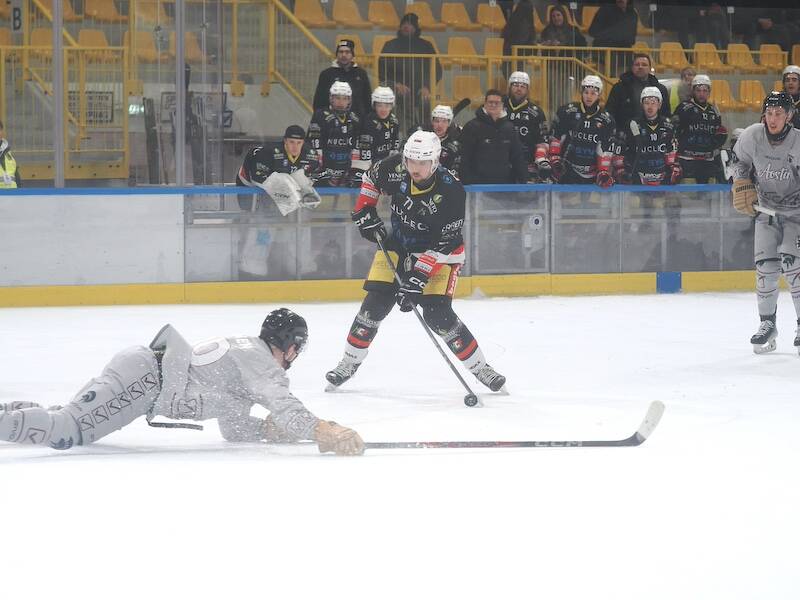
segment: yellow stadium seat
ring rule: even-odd
[[[152,34],[148,31],[136,30],[134,38],[134,45],[131,49],[130,31],[125,31],[123,37],[123,45],[130,48],[139,62],[150,63],[154,63],[168,59],[167,54],[159,51],[156,46]]]
[[[200,46],[195,33],[187,30],[184,34],[184,57],[186,62],[193,64],[201,63],[205,61],[205,56]],[[176,50],[176,36],[174,31],[170,33],[169,46],[169,55],[175,58]]]
[[[760,47],[760,64],[773,71],[782,71],[785,66],[785,60],[780,46],[776,44],[762,44]]]
[[[645,53],[652,56],[652,51],[649,45],[645,42],[639,41],[635,41],[632,47],[632,51],[633,50],[640,53]]]
[[[714,45],[710,43],[696,43],[694,48],[695,52],[695,61],[697,69],[703,71],[711,73],[730,73],[735,69],[731,66],[723,63]]]
[[[383,29],[396,30],[399,26],[399,17],[392,2],[387,0],[370,0],[368,10],[368,20],[374,25]]]
[[[485,29],[495,32],[501,32],[506,23],[505,18],[501,9],[497,4],[493,6],[487,3],[480,3],[477,7],[477,22]]]
[[[656,68],[661,71],[665,68],[678,71],[685,67],[690,66],[683,49],[680,43],[676,42],[662,42],[659,49],[659,57],[658,62],[660,66]]]
[[[633,9],[637,14],[637,32],[636,32],[638,36],[648,36],[654,34],[654,30],[644,23],[641,16],[638,11],[639,10]],[[649,11],[645,18],[649,19]]]
[[[354,0],[334,0],[333,9],[333,18],[339,26],[346,27],[352,29],[372,29],[373,26],[371,22],[364,20],[361,16],[358,6]]]
[[[173,20],[165,11],[165,2],[154,0],[139,0],[135,2],[134,12],[137,19],[152,24],[171,24]]]
[[[78,44],[83,47],[100,48],[107,48],[109,44],[104,32],[98,29],[90,29],[81,29],[78,34]],[[96,62],[112,62],[122,57],[118,54],[109,51],[97,50],[91,50],[86,52],[87,61]]]
[[[581,22],[579,25],[579,30],[583,33],[587,33],[590,26],[596,14],[599,10],[599,6],[583,6],[581,14]]]
[[[459,31],[480,31],[483,27],[478,23],[472,22],[463,3],[456,3],[444,2],[442,5],[441,19],[449,28]]]
[[[503,48],[504,42],[503,38],[499,37],[487,37],[484,41],[484,55],[489,56],[498,56],[498,57],[503,55]]]
[[[446,68],[453,65],[470,68],[478,68],[484,65],[486,62],[479,59],[471,38],[464,36],[451,36],[448,41],[448,49],[447,53],[448,57],[441,57],[442,65]]]
[[[367,55],[366,51],[362,43],[360,36],[356,34],[339,34],[336,38],[336,42],[335,47],[338,47],[339,42],[344,39],[348,39],[354,42],[354,48],[355,62],[362,67],[370,66],[373,62],[373,58]]]
[[[12,49],[13,45],[11,29],[3,26],[0,30],[0,47],[4,47],[4,55],[6,60],[13,61],[18,58],[17,49]]]
[[[774,82],[773,87],[771,91],[782,91],[783,89],[783,85],[782,81],[779,80]],[[766,93],[765,96],[766,98]]]
[[[128,21],[128,17],[119,13],[113,0],[84,0],[84,16],[98,21],[110,23],[122,23]]]
[[[800,44],[795,44],[792,46],[791,59],[791,63],[795,65],[800,65]]]
[[[63,18],[63,22],[73,22],[82,21],[83,17],[75,13],[71,3],[69,0],[63,0],[62,6]],[[53,15],[53,7],[52,0],[40,0],[43,6],[49,11],[51,16]]]
[[[406,5],[405,14],[412,13],[418,15],[420,28],[424,31],[443,31],[447,28],[445,24],[435,19],[428,3],[423,1],[417,1]]]
[[[739,112],[745,110],[745,106],[734,98],[731,90],[729,81],[724,79],[712,80],[712,87],[709,101],[716,105],[722,112],[729,111]]]
[[[434,38],[430,36],[421,35],[420,38],[429,42],[430,42],[434,49],[435,54],[439,55],[443,55],[442,54]]]
[[[728,52],[728,63],[741,73],[766,73],[768,69],[764,66],[756,64],[750,51],[748,46],[745,44],[732,43],[727,46]]]
[[[6,3],[5,1],[0,1],[0,17],[4,20],[10,20],[11,16],[11,2]]]
[[[766,93],[760,80],[742,80],[739,84],[739,97],[740,103],[744,105],[748,109],[754,111],[760,111],[763,101],[766,96]]]
[[[483,104],[484,96],[484,90],[482,90],[479,76],[473,75],[458,75],[453,78],[453,97],[456,103],[464,98],[469,98],[471,107],[476,108]]]
[[[378,35],[373,36],[372,47],[372,53],[376,58],[382,51],[383,47],[388,40],[394,39],[395,36],[389,35],[378,34]]]
[[[533,11],[533,15],[534,29],[535,33],[540,34],[544,29],[546,25],[545,24],[540,17],[539,12],[534,7]]]
[[[326,17],[319,0],[296,0],[294,11],[294,15],[305,25],[310,28],[336,28],[336,22]]]

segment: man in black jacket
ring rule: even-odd
[[[379,62],[379,77],[381,82],[393,88],[396,96],[395,111],[401,123],[401,133],[406,132],[412,125],[425,122],[430,114],[431,76],[431,59],[419,58],[380,57]],[[436,55],[435,49],[430,42],[421,38],[418,16],[413,13],[407,13],[401,20],[397,36],[384,44],[381,54],[395,54]],[[435,60],[436,81],[442,78],[442,68],[437,58]]]
[[[631,48],[635,42],[638,23],[638,13],[628,0],[616,0],[613,5],[606,4],[600,7],[589,28],[588,33],[593,39],[593,47]],[[618,73],[627,68],[629,54],[621,52],[611,52],[611,75]]]
[[[351,111],[357,114],[362,120],[371,109],[371,93],[372,89],[367,72],[357,65],[354,61],[354,44],[352,40],[344,39],[339,42],[336,49],[336,59],[331,66],[321,72],[319,78],[313,101],[313,110],[327,109],[329,105],[329,90],[335,81],[347,82],[350,86],[352,91],[352,100]]]
[[[633,64],[630,71],[625,72],[611,90],[606,105],[606,109],[612,116],[619,127],[624,129],[632,119],[642,118],[643,114],[640,99],[641,94],[645,87],[657,87],[661,93],[663,98],[669,98],[669,93],[666,89],[651,72],[651,63],[649,55],[637,53],[633,57]],[[670,102],[663,102],[659,114],[668,119],[671,115]]]
[[[502,93],[494,88],[486,92],[484,106],[476,110],[476,117],[465,125],[461,133],[462,157],[460,173],[462,181],[466,184],[475,183],[526,183],[528,178],[527,162],[522,144],[513,125],[508,119],[504,109]]]

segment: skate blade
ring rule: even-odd
[[[758,355],[768,353],[774,351],[776,348],[776,342],[774,339],[763,345],[753,344],[753,352]]]
[[[496,393],[496,394],[506,396],[510,395],[510,393],[507,388],[505,384]]]
[[[339,387],[332,384],[333,383],[328,383],[324,390],[326,392],[337,392],[339,388]]]

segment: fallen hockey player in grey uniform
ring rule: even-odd
[[[89,381],[67,406],[46,409],[33,402],[13,402],[0,405],[0,441],[44,445],[60,450],[92,443],[144,416],[154,426],[187,426],[180,423],[159,423],[152,420],[158,416],[199,421],[217,418],[222,437],[231,442],[291,442],[305,440],[316,440],[320,451],[346,455],[362,454],[365,446],[359,435],[351,429],[318,418],[290,393],[286,371],[305,346],[308,336],[305,319],[282,307],[268,314],[257,337],[217,338],[191,347],[171,325],[163,327],[149,347],[136,346],[125,349],[114,356],[99,376]],[[271,412],[264,420],[249,414],[256,403]]]
[[[791,293],[798,322],[794,345],[800,352],[800,131],[792,127],[795,108],[791,97],[784,92],[772,92],[763,100],[762,123],[751,125],[743,131],[733,149],[732,165],[733,177],[733,204],[737,211],[755,217],[754,256],[755,260],[757,301],[761,322],[759,328],[750,341],[756,354],[773,351],[776,347],[776,315],[779,279],[782,274]]]

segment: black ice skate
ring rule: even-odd
[[[774,351],[776,347],[776,340],[778,333],[774,320],[768,318],[762,319],[758,331],[751,337],[750,341],[753,346],[754,353],[758,354],[762,354]]]
[[[472,371],[473,375],[482,383],[488,387],[491,391],[496,392],[501,390],[505,384],[506,380],[505,376],[498,373],[488,364],[484,364],[483,366]]]
[[[326,391],[332,391],[340,386],[351,378],[352,378],[358,369],[361,363],[356,363],[343,359],[339,363],[334,369],[326,373],[326,379],[330,384],[326,387]]]

